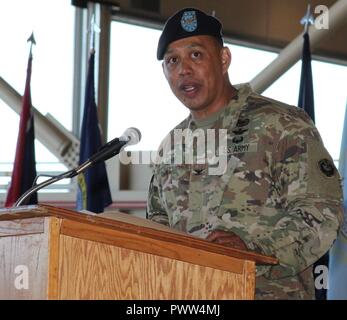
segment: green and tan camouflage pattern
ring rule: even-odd
[[[278,257],[280,264],[275,266],[257,266],[256,291],[256,299],[314,299],[314,287],[312,271],[312,264],[328,251],[337,236],[337,232],[343,220],[341,179],[312,121],[302,109],[275,101],[252,92],[249,85],[240,85],[238,98],[230,102],[213,124],[202,129],[227,129],[227,170],[221,175],[212,175],[208,173],[207,164],[176,164],[163,161],[156,163],[153,167],[154,174],[150,185],[147,210],[149,219],[201,238],[206,238],[211,231],[218,229],[233,232],[243,240],[249,249],[266,255]],[[165,147],[172,139],[173,129],[159,148],[159,157],[174,160],[176,151]],[[199,129],[191,115],[174,129]],[[332,176],[320,167],[320,163],[322,159],[328,160],[334,169]]]

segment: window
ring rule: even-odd
[[[156,43],[159,36],[158,30],[117,22],[112,22],[111,30],[110,70],[108,139],[121,135],[127,127],[136,127],[142,132],[142,139],[139,144],[127,149],[146,150],[156,150],[165,134],[176,125],[179,119],[183,120],[188,114],[186,108],[180,104],[172,94],[162,72],[161,64],[156,59]]]
[[[187,110],[173,95],[162,72],[161,62],[157,61],[156,56],[157,44],[160,34],[159,30],[136,26],[116,21],[111,23],[111,36],[109,106],[108,139],[118,136],[128,127],[138,127],[142,133],[142,141],[135,146],[127,148],[131,150],[156,150],[166,134],[189,114]],[[231,82],[236,83],[247,82],[266,66],[275,58],[276,54],[238,46],[230,45],[233,57],[230,69]],[[258,59],[253,59],[256,54]]]
[[[340,65],[318,61],[312,61],[313,84],[314,88],[315,118],[316,126],[320,133],[325,146],[334,160],[337,167],[338,165],[338,160],[340,156],[340,151],[345,110],[347,101],[346,87],[347,71],[347,67]],[[296,106],[298,102],[301,68],[301,60],[291,68],[270,87],[264,93],[264,95]]]
[[[110,106],[109,113],[109,139],[119,135],[128,127],[135,126],[141,130],[143,138],[142,142],[132,148],[138,150],[156,150],[164,135],[187,116],[188,112],[172,94],[162,72],[161,63],[156,60],[156,49],[160,31],[153,29],[132,25],[113,20],[111,28]],[[314,85],[316,125],[321,135],[327,149],[337,164],[338,163],[344,116],[347,100],[345,84],[347,73],[347,67],[339,65],[317,61],[312,61]],[[231,82],[235,84],[248,82],[261,71],[277,57],[276,53],[228,44],[232,54],[232,61],[229,71]],[[301,67],[301,61],[299,61],[268,89],[263,94],[271,98],[279,100],[292,105],[297,105],[299,90]]]
[[[70,131],[72,127],[73,55],[74,17],[75,10],[70,0],[55,1],[53,6],[45,0],[25,1],[18,1],[5,0],[0,3],[0,24],[2,47],[0,55],[0,75],[8,83],[22,96],[24,90],[29,49],[29,44],[27,40],[33,31],[37,45],[33,47],[33,55],[31,85],[32,104],[43,114],[49,113]],[[13,164],[18,134],[19,116],[0,99],[0,135],[7,138],[0,140],[0,147],[2,151],[0,157],[0,192],[5,193],[9,182]],[[36,152],[37,170],[52,173],[66,169],[43,145],[36,140],[35,144]]]

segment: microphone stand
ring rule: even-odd
[[[27,190],[24,194],[20,196],[16,202],[15,201],[14,207],[18,207],[22,204],[25,204],[25,200],[29,200],[27,199],[34,193],[43,188],[60,180],[67,178],[72,178],[74,177],[89,167],[94,163],[87,161],[86,161],[78,167],[61,174],[53,177],[42,182],[42,183],[38,184]]]
[[[97,153],[76,168],[73,169],[59,175],[53,177],[39,184],[34,186],[29,189],[15,202],[14,207],[18,207],[22,204],[25,204],[25,200],[29,199],[30,195],[44,187],[54,183],[62,179],[68,178],[72,178],[79,174],[88,168],[102,161],[105,161],[115,155],[119,153],[124,146],[129,142],[127,141],[122,141],[117,138],[103,146]]]

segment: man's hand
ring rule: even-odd
[[[207,240],[216,243],[231,247],[242,250],[247,250],[247,248],[243,241],[242,241],[240,237],[239,237],[233,233],[220,230],[214,230],[216,231],[212,231],[206,239]]]

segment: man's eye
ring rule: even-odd
[[[170,57],[169,59],[168,57],[167,63],[170,64],[175,64],[176,63],[178,59],[175,57]]]
[[[201,57],[201,53],[196,51],[197,52],[193,52],[192,55],[192,57],[195,59]]]

